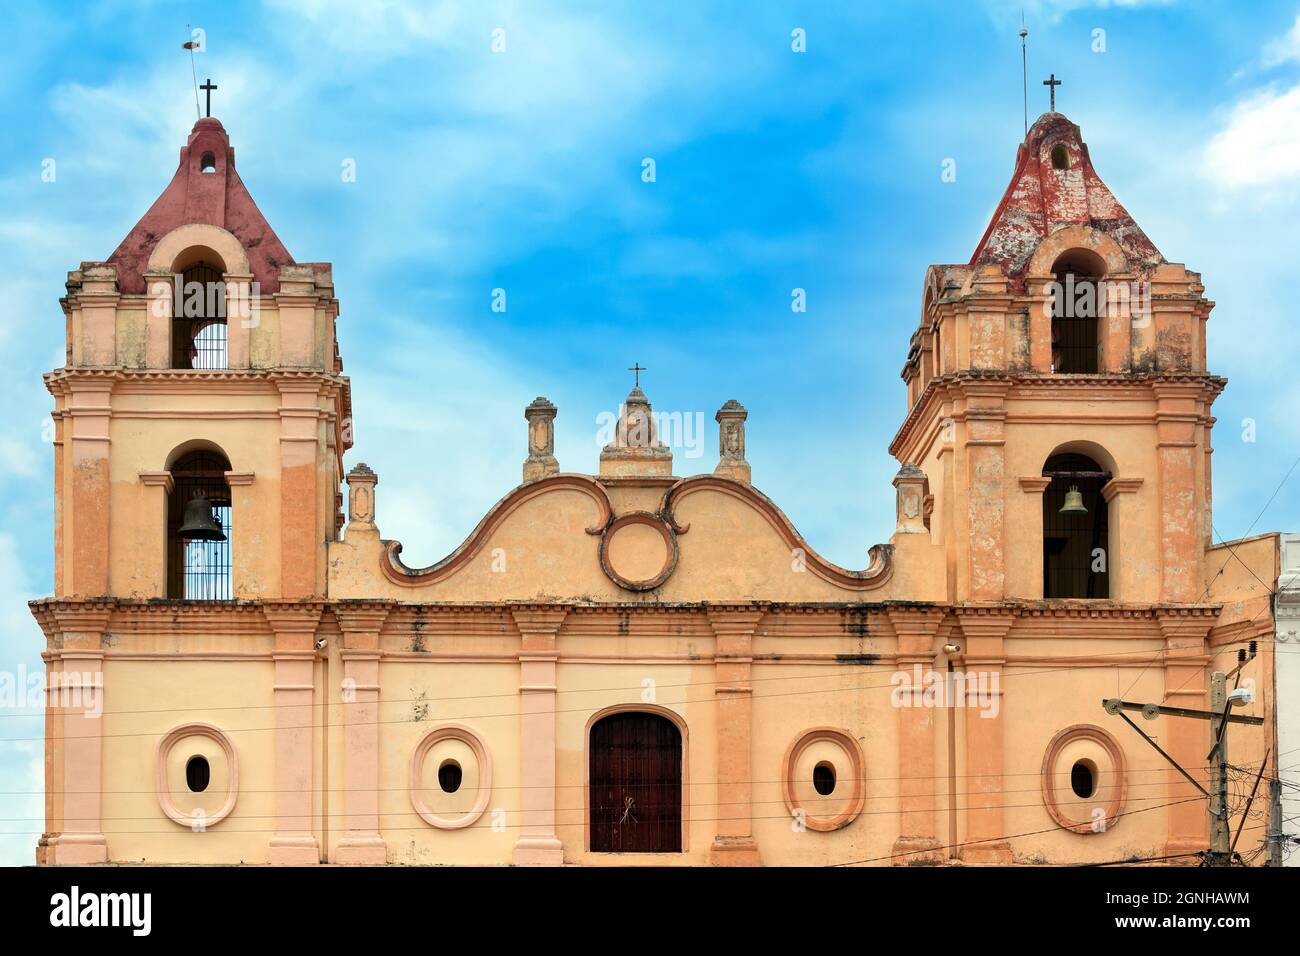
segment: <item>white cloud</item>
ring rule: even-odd
[[[325,45],[349,56],[371,59],[386,59],[407,54],[414,49],[446,45],[446,39],[464,18],[461,8],[453,2],[403,2],[399,0],[271,0],[270,6],[278,9],[299,23],[298,34],[318,46]]]
[[[1281,37],[1267,44],[1262,54],[1262,65],[1266,68],[1271,68],[1287,62],[1300,60],[1300,15],[1298,15],[1291,29]]]
[[[1281,91],[1271,88],[1259,91],[1234,106],[1223,129],[1211,139],[1205,150],[1205,175],[1222,187],[1230,189],[1276,185],[1300,178],[1300,84]]]
[[[1068,15],[1078,10],[1134,9],[1144,7],[1170,6],[1178,0],[985,0],[986,5],[994,16],[1003,21],[1009,22],[1014,19],[1018,23],[1022,13],[1032,35],[1036,24],[1056,24]]]

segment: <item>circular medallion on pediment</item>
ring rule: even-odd
[[[675,533],[659,516],[649,512],[630,512],[615,519],[602,534],[600,549],[600,563],[607,576],[622,588],[637,591],[650,590],[659,586],[672,574],[678,560],[678,549]]]

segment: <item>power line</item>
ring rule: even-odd
[[[975,845],[995,843],[1057,831],[1060,827],[1055,826],[1044,829],[943,845],[896,853],[886,856],[862,859],[829,865],[838,867],[876,862],[897,857],[922,853],[932,853],[938,851]],[[1155,806],[1121,812],[1121,817],[1191,802],[1200,801],[1200,796]]]
[[[332,793],[409,792],[409,786],[390,787],[331,787],[238,789],[240,794],[263,794],[294,793],[301,794]],[[79,795],[98,794],[154,796],[157,790],[85,790],[14,791],[0,791],[0,795]],[[752,786],[783,785],[792,781],[783,779],[706,780],[691,779],[683,781],[683,787],[702,788],[744,783]],[[1049,790],[1057,793],[1073,789],[1069,786],[1055,787],[1038,787],[1024,788],[990,788],[977,791],[959,791],[957,795],[979,795],[997,793],[1023,793]],[[502,785],[494,782],[491,790],[576,790],[587,788],[585,783],[547,785]],[[863,794],[866,800],[907,799],[918,797],[948,797],[948,790],[929,793],[901,793]],[[948,779],[945,774],[922,777],[865,778],[865,783],[905,780]],[[1029,772],[1009,774],[977,774],[955,775],[959,780],[985,777],[1030,776]],[[1169,767],[1132,768],[1125,773],[1170,773]],[[1170,780],[1129,783],[1126,788],[1167,786]],[[186,795],[188,791],[168,791],[170,795]],[[1209,769],[1208,765],[1190,768],[1196,770]],[[1085,798],[1082,802],[1099,802],[1092,798]],[[1032,772],[1034,776],[1042,775],[1040,770]],[[657,784],[640,785],[649,787]]]

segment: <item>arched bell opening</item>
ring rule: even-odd
[[[1052,455],[1044,465],[1043,476],[1052,479],[1043,494],[1043,564],[1044,574],[1043,597],[1048,598],[1108,598],[1110,566],[1108,506],[1101,490],[1113,476],[1091,457],[1072,452]]]
[[[1100,370],[1099,321],[1105,306],[1103,301],[1105,286],[1102,280],[1106,271],[1105,261],[1097,254],[1085,249],[1072,249],[1058,257],[1052,268],[1055,279],[1052,300],[1051,344],[1052,348],[1052,372],[1063,374],[1095,374]]]
[[[168,598],[189,600],[232,600],[231,568],[232,501],[226,474],[231,469],[228,460],[217,452],[206,448],[184,454],[170,468],[174,486],[168,498],[167,548],[168,558]]]
[[[193,261],[177,271],[177,293],[174,297],[172,327],[172,367],[176,369],[224,369],[228,367],[226,293],[223,268],[214,256]]]

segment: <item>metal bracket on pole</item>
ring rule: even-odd
[[[1103,701],[1103,705],[1108,713],[1119,716],[1127,723],[1198,790],[1206,797],[1210,796],[1209,792],[1198,782],[1148,735],[1123,712],[1126,709],[1143,710],[1145,705],[1137,704],[1131,704],[1115,699],[1108,699]],[[1178,708],[1168,708],[1173,711]]]

